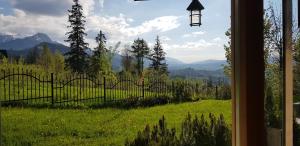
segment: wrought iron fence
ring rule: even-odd
[[[56,76],[52,73],[48,75],[40,75],[27,70],[19,70],[13,70],[3,71],[0,75],[0,97],[2,105],[25,104],[46,104],[55,105],[78,104],[95,104],[111,102],[118,102],[125,99],[138,98],[143,98],[165,96],[173,96],[177,93],[177,89],[172,81],[165,81],[157,79],[147,80],[146,84],[144,80],[130,79],[132,78],[121,77],[114,79],[103,77],[93,78],[86,75],[78,75],[63,77]],[[185,82],[184,86],[189,84],[190,87],[194,93],[202,94],[210,90],[218,97],[219,95],[218,86],[208,89],[202,87],[192,86],[187,82]]]

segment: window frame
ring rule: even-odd
[[[263,146],[267,144],[264,111],[264,72],[265,68],[264,63],[264,55],[263,18],[264,8],[263,6],[264,0],[231,0],[231,11],[232,41],[231,45],[232,51],[232,108],[232,146]],[[282,0],[283,15],[284,53],[284,70],[283,77],[284,81],[283,88],[284,113],[283,132],[284,146],[293,146],[293,75],[292,52],[292,0]]]

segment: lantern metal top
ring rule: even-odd
[[[193,0],[191,4],[188,6],[187,10],[190,11],[196,10],[200,10],[200,11],[204,9],[203,5],[201,4],[199,0]]]

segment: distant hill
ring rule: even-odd
[[[51,52],[53,52],[53,53],[57,51],[62,52],[60,53],[65,54],[67,51],[68,53],[69,47],[65,46],[61,44],[55,43],[56,44],[51,43],[43,42],[39,44],[38,44],[35,46],[30,48],[14,50],[15,49],[11,49],[7,50],[8,56],[13,57],[21,57],[25,58],[30,51],[32,49],[36,49],[40,51],[41,51],[44,45],[48,46]]]
[[[169,68],[174,70],[179,69],[192,68],[198,70],[207,70],[212,71],[216,70],[223,69],[223,67],[226,63],[227,64],[226,60],[204,60],[206,61],[202,61],[191,63],[180,63],[172,64],[172,62],[169,66]]]
[[[191,64],[190,67],[192,68],[204,70],[212,70],[223,69],[223,67],[226,63],[227,64],[226,60],[207,60],[203,61],[197,62]]]
[[[186,78],[201,79],[205,79],[212,78],[216,79],[221,78],[226,78],[224,74],[222,69],[212,71],[206,70],[198,70],[191,68],[184,68],[186,69],[170,70],[169,69],[169,73],[171,77],[175,78],[177,77],[182,78]]]

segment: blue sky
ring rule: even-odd
[[[202,20],[203,25],[200,27],[190,27],[188,15],[186,8],[192,0],[155,0],[143,2],[133,2],[133,0],[81,0],[84,9],[84,13],[86,17],[86,30],[88,34],[86,39],[92,49],[95,45],[94,37],[100,29],[106,33],[109,39],[109,46],[121,40],[123,45],[129,44],[136,38],[144,38],[152,47],[156,36],[158,34],[161,38],[168,57],[172,57],[185,62],[192,62],[210,59],[225,59],[223,45],[228,41],[224,34],[226,30],[230,27],[230,0],[200,0],[205,8]],[[17,36],[26,36],[34,34],[38,32],[47,33],[53,40],[64,43],[65,35],[67,31],[67,15],[66,11],[71,7],[72,0],[0,0],[0,33],[16,35]]]

